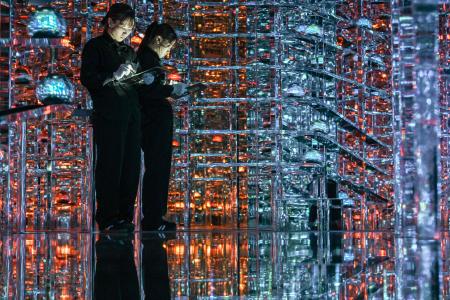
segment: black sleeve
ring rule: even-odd
[[[166,85],[156,78],[154,82],[150,85],[145,85],[143,84],[139,86],[139,91],[144,95],[154,95],[150,98],[166,98],[172,95],[173,89],[173,85]],[[138,59],[141,72],[142,71],[155,67],[159,66],[159,63],[152,58],[151,55],[147,55],[144,53],[138,55]]]
[[[108,72],[101,72],[99,67],[100,61],[100,49],[93,42],[89,41],[85,46],[82,53],[82,61],[81,65],[80,78],[81,82],[89,91],[93,91],[101,89],[105,80],[113,77],[113,74]]]

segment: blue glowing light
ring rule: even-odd
[[[50,74],[44,79],[39,83],[36,89],[36,94],[38,98],[41,102],[45,104],[66,103],[71,103],[74,97],[74,87],[72,83],[68,80],[66,76],[62,75],[54,74]]]
[[[31,15],[29,24],[28,25],[28,31],[31,36],[35,38],[49,38],[62,37],[66,35],[66,22],[64,18],[52,8],[45,7],[47,8],[39,8]]]

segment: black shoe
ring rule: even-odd
[[[126,224],[128,224],[123,220],[116,220],[111,223],[101,227],[100,230],[104,233],[129,233],[129,229],[128,229]],[[133,228],[134,230],[134,225]]]
[[[162,220],[162,222],[158,228],[157,230],[160,231],[176,231],[177,227],[176,223],[167,221],[166,220]]]
[[[126,232],[133,233],[135,229],[135,228],[134,224],[132,222],[124,221],[124,223],[122,223],[122,227],[123,227],[128,231]]]
[[[101,259],[110,261],[111,260],[116,260],[121,258],[123,252],[132,252],[133,250],[132,241],[132,237],[126,234],[115,234],[113,233],[109,234],[100,234],[99,238],[95,244],[97,259]]]
[[[176,231],[176,223],[170,222],[164,220],[160,220],[162,221],[158,224],[142,224],[142,231],[159,231],[157,232],[166,231]]]
[[[150,232],[152,231],[156,231],[158,227],[158,225],[145,224],[141,224],[141,231],[146,231],[144,232],[148,231]]]
[[[151,231],[147,232],[143,231],[141,236],[141,240],[144,241],[144,240],[149,241],[147,240],[164,241],[175,240],[177,237],[177,233],[174,231],[165,231],[167,232],[161,231]]]

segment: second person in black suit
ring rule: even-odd
[[[167,210],[167,205],[172,153],[173,119],[172,105],[167,98],[171,96],[180,96],[186,92],[186,85],[182,83],[171,85],[166,84],[165,72],[159,72],[155,77],[153,83],[149,85],[142,85],[138,90],[141,106],[142,128],[142,149],[144,153],[145,168],[142,198],[143,211],[142,230],[147,231],[157,231],[176,230],[176,224],[168,221],[165,217]],[[137,53],[139,63],[141,70],[145,70],[161,66],[161,58],[165,57],[176,42],[177,36],[173,28],[167,24],[159,24],[154,22],[147,29]]]

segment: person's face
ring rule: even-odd
[[[111,37],[117,42],[121,42],[129,36],[134,29],[134,20],[130,19],[128,19],[121,21],[115,21],[110,18],[108,20],[108,32]]]
[[[172,41],[172,42],[162,39],[162,37],[160,36],[156,36],[154,42],[153,46],[152,48],[156,51],[160,58],[162,58],[166,56],[170,51],[173,46],[175,45],[176,41],[177,40]]]

